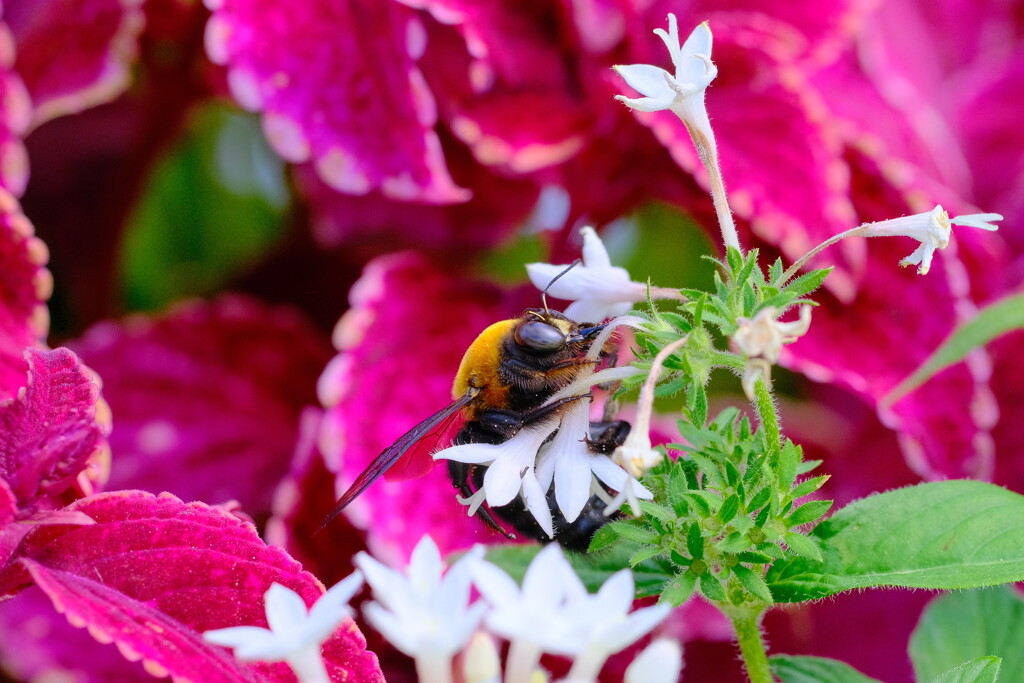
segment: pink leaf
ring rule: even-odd
[[[16,69],[27,85],[33,104],[32,118],[34,127],[53,118],[111,100],[125,90],[129,82],[131,65],[138,50],[137,39],[143,25],[142,0],[5,0],[4,17],[11,29],[17,46]]]
[[[450,203],[468,200],[468,193],[454,184],[448,173],[438,137],[433,128],[437,120],[435,101],[416,64],[423,48],[423,28],[412,11],[396,3],[376,0],[312,1],[284,8],[253,0],[221,0],[207,3],[215,8],[206,30],[206,49],[213,62],[227,66],[229,84],[237,100],[247,109],[262,112],[264,130],[270,143],[283,158],[296,163],[312,160],[325,183],[346,194],[364,195],[377,187],[388,198],[429,203]]]

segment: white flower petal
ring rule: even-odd
[[[617,572],[607,579],[596,594],[604,609],[611,613],[626,614],[631,607],[634,599],[635,582],[631,571],[626,568]]]
[[[951,220],[951,224],[967,226],[990,231],[998,230],[998,227],[992,223],[1005,219],[1002,215],[995,213],[984,213],[982,214],[972,214],[955,217]]]
[[[250,644],[261,644],[275,637],[273,633],[266,628],[251,626],[238,626],[203,632],[203,639],[214,644],[235,648]]]
[[[646,64],[635,64],[631,65],[617,65],[612,68],[626,81],[629,86],[649,99],[670,103],[675,99],[676,93],[672,90],[666,77],[672,78],[672,74],[659,67]],[[621,99],[632,107],[630,100]]]
[[[573,301],[564,311],[564,315],[573,321],[582,322],[599,322],[610,317],[620,316],[632,310],[634,303],[628,302],[614,303],[610,304],[592,300]]]
[[[520,600],[520,589],[514,580],[503,570],[490,562],[480,561],[470,565],[470,571],[474,584],[487,601],[494,606],[503,608],[518,605]]]
[[[629,98],[621,95],[617,95],[613,98],[622,102],[628,107],[637,111],[646,112],[655,112],[670,109],[674,101],[674,90],[672,98],[652,98],[648,97],[642,98]]]
[[[388,567],[365,552],[358,552],[354,559],[355,564],[362,572],[373,591],[375,599],[389,609],[396,610],[402,605],[416,602],[417,597],[405,575]]]
[[[676,80],[681,83],[694,84],[703,90],[717,74],[717,70],[710,62],[712,46],[712,33],[706,21],[694,29],[682,47],[681,52],[684,58],[676,73]]]
[[[453,446],[436,452],[432,456],[434,460],[444,459],[471,464],[488,464],[494,461],[501,453],[498,446],[491,444],[482,444],[473,443]]]
[[[621,651],[649,633],[668,616],[672,608],[668,605],[662,604],[636,610],[631,614],[620,624],[602,634],[602,645],[611,653]]]
[[[420,653],[420,640],[414,624],[400,618],[375,601],[363,606],[363,614],[372,626],[394,646],[408,656],[415,657]]]
[[[565,558],[561,548],[556,544],[548,544],[534,558],[528,567],[523,579],[522,590],[524,601],[535,606],[542,607],[555,604],[564,596],[564,587],[562,579],[566,576],[566,570],[573,572]]]
[[[585,226],[580,231],[583,241],[581,252],[584,266],[591,269],[607,269],[612,267],[611,261],[603,242],[597,234],[593,227],[589,226]]]
[[[531,468],[525,475],[522,481],[522,489],[527,507],[549,538],[554,538],[553,522],[551,512],[545,492],[541,488],[535,475]]]
[[[423,592],[439,584],[445,566],[441,558],[440,552],[436,544],[429,535],[424,535],[414,549],[410,557],[410,562],[406,572],[411,582],[418,588],[424,588]]]
[[[682,649],[677,641],[665,638],[657,640],[647,647],[629,666],[625,672],[624,683],[676,683],[682,670]]]
[[[363,584],[363,577],[361,572],[357,570],[352,574],[336,584],[323,595],[313,606],[309,612],[309,620],[318,623],[329,621],[339,613],[343,616],[336,623],[351,613],[348,604],[352,598],[361,588]]]
[[[290,589],[280,584],[274,583],[265,594],[265,606],[267,619],[270,630],[276,633],[288,633],[298,628],[307,620],[308,610],[304,601],[299,595]]]

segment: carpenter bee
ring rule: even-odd
[[[545,403],[558,390],[569,385],[598,361],[587,359],[587,352],[604,325],[577,324],[560,313],[546,308],[526,310],[521,317],[491,324],[467,349],[453,384],[453,402],[411,429],[376,458],[341,497],[323,524],[327,524],[375,480],[391,468],[390,478],[408,478],[424,474],[434,464],[429,454],[432,447],[472,443],[502,444],[524,428],[552,418],[574,401],[591,399],[589,393]],[[577,519],[568,523],[557,507],[552,487],[546,494],[552,512],[555,537],[565,548],[586,549],[594,533],[609,520],[604,513],[605,504],[597,494],[592,496]],[[510,538],[515,538],[496,521],[496,516],[526,536],[542,541],[550,541],[518,495],[511,503],[491,509],[485,504],[476,511],[487,524]],[[587,444],[593,453],[610,455],[625,439],[631,426],[623,421],[591,422]],[[449,475],[462,497],[467,498],[480,489],[487,466],[448,461]]]

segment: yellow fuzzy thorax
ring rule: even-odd
[[[502,406],[507,402],[508,387],[499,381],[498,374],[502,341],[519,321],[517,318],[494,323],[485,329],[466,350],[453,384],[452,395],[455,399],[462,397],[471,387],[481,389],[480,400],[481,407],[487,406],[494,407]]]

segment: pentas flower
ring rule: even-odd
[[[301,683],[329,683],[330,679],[325,668],[320,652],[322,644],[351,613],[348,603],[362,585],[362,576],[356,572],[330,589],[308,610],[302,597],[282,584],[274,583],[265,594],[265,608],[269,629],[251,626],[239,626],[205,632],[203,638],[209,642],[234,648],[236,657],[244,661],[286,661],[295,672]]]
[[[680,644],[674,640],[663,638],[653,642],[630,664],[625,673],[624,683],[676,683],[682,670],[682,650]]]
[[[963,225],[990,231],[999,229],[993,223],[1004,218],[999,214],[994,213],[972,214],[951,218],[941,205],[937,205],[932,211],[899,218],[881,221],[862,226],[860,234],[867,237],[892,236],[907,236],[922,242],[915,251],[900,262],[901,266],[918,265],[918,274],[927,274],[935,251],[947,247],[953,225]]]
[[[809,306],[801,306],[800,316],[797,321],[785,323],[776,320],[776,308],[770,306],[763,309],[751,320],[743,317],[737,318],[738,328],[733,337],[737,347],[747,356],[747,362],[742,381],[742,386],[747,397],[753,400],[755,380],[761,375],[766,382],[770,381],[770,367],[778,362],[783,344],[791,343],[808,331],[810,324],[811,311]]]
[[[469,564],[480,559],[483,547],[474,548],[446,571],[438,547],[429,536],[423,536],[413,552],[405,574],[392,570],[364,552],[358,554],[355,561],[373,589],[375,601],[365,606],[364,613],[370,623],[402,652],[415,659],[420,681],[426,683],[451,681],[452,656],[460,652],[480,624],[487,605],[480,602],[471,605]]]

